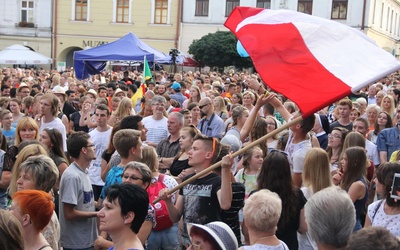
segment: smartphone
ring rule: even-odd
[[[395,173],[394,175],[391,194],[391,198],[397,199],[400,200],[400,173]]]

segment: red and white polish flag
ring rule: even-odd
[[[382,78],[395,71],[400,69],[400,62],[391,54],[377,46],[373,41],[360,31],[337,22],[293,11],[283,10],[274,10],[246,7],[236,7],[226,21],[225,26],[233,32],[246,50],[251,58],[256,69],[265,83],[275,91],[283,94],[297,104],[305,117],[342,98]]]

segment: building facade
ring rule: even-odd
[[[73,66],[73,52],[90,47],[95,47],[116,40],[130,32],[134,33],[137,36],[144,42],[161,52],[168,53],[170,49],[177,46],[179,29],[178,8],[179,1],[167,0],[116,0],[106,1],[84,0],[60,0],[55,2],[56,4],[55,8],[57,13],[56,22],[54,26],[54,50],[53,54],[58,62],[66,62],[67,66]]]
[[[114,41],[130,32],[132,32],[146,43],[156,49],[167,54],[171,48],[176,48],[178,44],[180,21],[179,10],[181,1],[167,0],[114,0],[106,1],[84,0],[16,0],[10,1],[0,0],[0,50],[14,44],[21,44],[54,59],[54,67],[56,62],[66,62],[66,66],[73,66],[73,52],[76,51]]]
[[[181,33],[179,43],[179,49],[183,51],[187,52],[191,43],[196,39],[200,39],[204,35],[218,31],[228,31],[223,25],[232,10],[236,6],[249,6],[270,9],[285,9],[298,11],[317,16],[322,18],[331,19],[362,31],[375,41],[379,46],[398,56],[400,53],[400,45],[397,43],[400,38],[400,5],[399,0],[367,0],[363,1],[359,0],[222,0],[185,0],[183,6],[181,28]]]
[[[53,18],[52,13],[52,0],[13,0],[15,1],[0,0],[0,50],[15,44],[20,44],[28,47],[33,50],[46,56],[51,57],[52,45],[52,22]]]

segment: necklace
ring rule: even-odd
[[[266,239],[270,238],[275,237],[275,235],[272,235],[268,236],[262,237],[258,239],[253,243],[255,244],[260,241]]]

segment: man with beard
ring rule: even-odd
[[[199,103],[199,107],[201,112],[201,116],[204,117],[199,122],[197,126],[197,127],[201,132],[201,133],[210,137],[214,137],[220,139],[222,138],[222,135],[224,131],[224,121],[217,115],[215,115],[213,106],[210,98],[206,97],[201,99]]]

